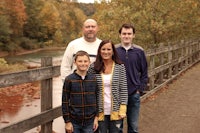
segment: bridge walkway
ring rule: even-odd
[[[141,106],[139,124],[139,133],[200,133],[200,62],[181,74],[178,78],[171,83],[143,101],[141,102]]]

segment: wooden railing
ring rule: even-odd
[[[184,71],[196,63],[199,62],[200,58],[200,40],[198,39],[199,40],[187,41],[188,42],[183,41],[174,43],[170,43],[165,46],[164,44],[161,44],[160,47],[154,49],[150,49],[146,51],[146,55],[148,60],[148,70],[149,82],[147,91],[145,95],[141,97],[141,99],[145,99],[147,97],[151,95],[168,83],[178,76],[182,72]]]
[[[41,81],[41,113],[34,116],[18,122],[7,126],[0,129],[0,133],[9,133],[24,132],[41,125],[41,133],[52,133],[52,124],[53,120],[61,116],[62,114],[61,110],[61,106],[54,108],[52,106],[52,94],[53,92],[52,81],[54,77],[58,77],[60,74],[60,66],[52,66],[52,57],[44,57],[41,61],[41,68],[34,69],[20,72],[3,74],[0,75],[0,88],[15,85],[37,81]],[[182,72],[190,67],[196,63],[200,61],[200,40],[195,40],[191,41],[182,41],[176,44],[161,45],[159,48],[151,49],[147,50],[146,53],[147,58],[149,67],[148,73],[149,77],[149,82],[146,94],[141,97],[142,99],[150,95],[169,82],[179,75]]]

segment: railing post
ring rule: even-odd
[[[53,98],[52,94],[53,90],[52,92],[52,77],[48,78],[50,79],[42,80],[41,83],[41,112],[46,111],[52,109],[52,96]],[[45,124],[41,125],[41,133],[51,133],[52,131],[52,121],[49,122]],[[52,61],[52,57],[43,57],[41,60],[41,66],[44,67],[51,66],[53,65]]]
[[[196,45],[197,53],[197,60],[199,60],[200,56],[200,40],[197,40],[197,45],[196,43],[197,47]]]
[[[191,40],[190,39],[189,48],[189,64],[192,64],[193,60],[192,62],[192,56],[193,52],[192,54],[193,41]]]
[[[193,57],[193,61],[196,62],[198,58],[197,54],[198,52],[197,42],[198,41],[194,40],[194,45],[193,49],[194,53],[195,53]]]
[[[151,75],[153,76],[149,77],[150,90],[154,88],[155,84],[154,86],[155,82],[155,75]],[[153,54],[151,57],[150,55],[150,70],[152,71],[155,67],[155,59]]]
[[[163,81],[164,75],[164,71],[163,71],[159,73],[159,78],[158,83],[162,83]],[[160,57],[159,59],[160,61],[159,67],[160,66],[164,64],[164,54],[162,53],[159,55]],[[164,45],[162,42],[160,45],[161,50],[162,48],[163,50]]]
[[[188,60],[189,54],[189,44],[187,40],[186,45],[185,49],[186,49],[185,55],[186,59],[185,61],[186,65],[185,63],[186,67],[189,65],[189,60],[188,62],[189,58]]]
[[[179,66],[178,62],[178,58],[179,54],[178,56],[179,52],[179,49],[175,49],[174,51],[174,55],[173,59],[177,60],[176,61],[174,66],[174,70],[173,74],[177,74],[178,72],[178,64]],[[176,46],[176,45],[175,44],[175,46]]]
[[[181,49],[180,58],[179,57],[180,61],[181,59],[180,66],[181,71],[184,65],[184,59],[183,61],[184,57],[184,40],[181,40],[180,45],[181,45]]]
[[[173,69],[172,62],[172,55],[171,46],[169,42],[168,44],[168,61],[170,64],[169,68],[168,69],[168,78],[171,78],[172,76],[172,67]]]

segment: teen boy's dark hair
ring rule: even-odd
[[[123,24],[119,30],[119,34],[121,34],[122,28],[128,29],[131,28],[132,29],[134,34],[135,34],[135,29],[133,25],[131,24],[125,23],[127,24]]]

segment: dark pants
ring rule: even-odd
[[[119,133],[120,131],[120,126],[122,122],[122,120],[117,120],[111,121],[110,119],[110,115],[105,115],[104,120],[105,121],[99,121],[99,133]]]

